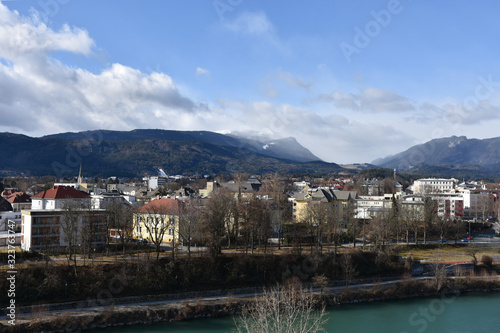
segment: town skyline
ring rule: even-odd
[[[272,138],[294,137],[314,154],[327,162],[344,163],[364,163],[403,151],[412,146],[436,138],[464,135],[470,138],[484,139],[497,136],[500,75],[496,69],[498,46],[491,42],[500,28],[494,17],[499,5],[493,2],[474,4],[459,1],[452,8],[443,3],[430,4],[407,1],[378,1],[360,4],[315,1],[301,6],[289,2],[237,1],[216,0],[189,6],[179,1],[170,1],[160,4],[109,1],[91,2],[49,0],[45,1],[0,1],[0,88],[0,112],[3,120],[0,131],[39,136],[70,131],[97,130],[129,130],[137,128],[157,128],[175,130],[203,130],[225,133],[230,131]]]

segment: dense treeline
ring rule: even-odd
[[[304,282],[312,282],[316,276],[323,276],[330,280],[343,280],[349,278],[392,276],[402,273],[404,269],[398,262],[396,257],[386,253],[354,251],[344,255],[352,258],[351,265],[347,265],[341,255],[328,254],[307,256],[290,254],[286,255],[226,255],[212,258],[208,256],[185,258],[178,258],[175,262],[170,259],[149,260],[145,257],[107,264],[88,263],[75,269],[69,265],[50,263],[31,264],[19,270],[16,276],[16,304],[20,305],[49,303],[73,300],[96,300],[127,296],[160,294],[191,291],[234,288],[281,283],[293,278],[298,278]],[[1,272],[0,277],[0,289],[8,290],[6,272]],[[7,293],[0,295],[0,302],[6,305],[9,301]],[[352,275],[345,275],[349,272],[356,272]]]

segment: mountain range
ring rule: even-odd
[[[0,133],[0,151],[3,157],[0,161],[0,174],[11,174],[75,176],[81,164],[87,175],[104,176],[139,176],[156,173],[158,168],[163,168],[167,174],[205,174],[246,172],[254,174],[271,173],[335,173],[347,171],[336,164],[322,161],[301,145],[293,138],[261,141],[237,136],[204,131],[181,131],[140,129],[129,131],[116,131],[102,130],[55,134],[37,138],[11,133]]]
[[[137,129],[130,131],[121,131],[99,130],[79,132],[71,132],[49,135],[42,138],[58,138],[72,140],[79,140],[91,138],[97,138],[105,142],[128,141],[161,140],[177,142],[182,141],[200,142],[212,144],[218,146],[226,146],[249,150],[253,152],[267,156],[300,162],[321,161],[307,149],[299,144],[295,138],[291,137],[282,139],[261,141],[231,134],[222,134],[206,131],[182,131],[151,129]]]
[[[400,171],[441,176],[470,177],[500,177],[500,138],[480,139],[469,139],[464,136],[453,136],[451,137],[434,139],[423,144],[416,145],[400,153],[373,161],[372,164],[388,168],[394,168]]]

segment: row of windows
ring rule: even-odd
[[[32,235],[34,236],[39,235],[58,234],[59,234],[59,227],[36,227],[32,228]]]
[[[168,230],[168,235],[173,236],[174,234],[174,232],[175,228],[171,227],[169,227]],[[139,225],[137,225],[136,230],[137,234],[142,234],[142,227]]]
[[[13,219],[20,219],[21,217],[21,215],[14,215],[13,217],[9,217]],[[2,215],[0,215],[0,221],[2,219]],[[4,217],[7,218],[9,218],[8,216]]]
[[[46,225],[55,224],[59,224],[59,217],[34,217],[33,220],[33,225]]]
[[[40,237],[32,238],[32,244],[33,246],[48,245],[59,245],[60,241],[59,235],[54,237]]]

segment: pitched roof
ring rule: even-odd
[[[90,198],[89,195],[74,188],[69,186],[54,186],[54,187],[46,191],[37,194],[32,197],[32,199],[83,199]]]
[[[159,213],[163,214],[176,215],[179,213],[179,209],[182,205],[182,202],[176,199],[167,198],[158,199],[154,200],[138,208],[137,211],[143,213]]]
[[[17,192],[19,190],[15,189],[4,189],[1,194],[2,197],[6,197],[12,195],[12,194]]]
[[[357,192],[355,191],[344,191],[334,190],[333,192],[337,199],[339,200],[343,200],[356,199],[357,197]]]
[[[26,203],[31,202],[31,198],[26,193],[22,192],[16,192],[4,198],[8,201],[8,202],[12,204],[15,203]]]

